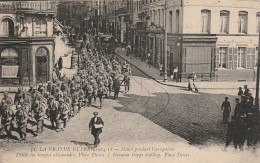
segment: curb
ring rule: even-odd
[[[187,88],[187,87],[180,86],[167,84],[161,82],[157,80],[151,76],[146,73],[134,64],[131,62],[130,62],[123,57],[119,54],[116,52],[117,55],[121,58],[129,63],[140,71],[147,76],[158,83],[163,85],[175,87],[188,89]]]
[[[159,81],[151,76],[149,75],[137,66],[128,60],[127,60],[123,57],[117,52],[115,50],[115,52],[117,55],[118,56],[129,63],[144,74],[156,82],[163,85],[168,86],[180,88],[184,88],[186,89],[189,87],[175,85],[163,83],[164,82]],[[201,89],[239,89],[237,88],[198,88]],[[254,88],[249,88],[252,89],[256,89]]]

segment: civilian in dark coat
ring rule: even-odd
[[[89,130],[91,130],[91,134],[93,135],[95,139],[94,144],[96,147],[100,142],[99,136],[102,132],[102,128],[104,128],[99,126],[99,127],[96,125],[100,125],[104,126],[104,123],[102,119],[100,118],[102,117],[97,117],[98,115],[98,113],[96,112],[93,113],[94,115],[93,119],[92,117],[90,122],[89,125]]]

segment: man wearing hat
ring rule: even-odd
[[[102,129],[104,125],[104,123],[102,119],[100,118],[102,117],[98,117],[98,112],[94,112],[93,115],[94,113],[94,117],[92,117],[90,122],[89,125],[89,130],[91,130],[91,134],[93,135],[95,139],[94,144],[96,147],[100,142],[99,136],[102,132]]]

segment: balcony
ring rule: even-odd
[[[41,13],[56,13],[57,9],[57,2],[53,1],[13,1],[11,2],[0,2],[0,12],[15,12],[36,13],[34,12]]]

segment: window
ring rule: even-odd
[[[238,50],[237,63],[237,67],[240,68],[245,68],[246,66],[245,62],[245,58],[246,48],[244,47],[239,47]]]
[[[247,28],[248,14],[247,12],[239,12],[239,24],[237,25],[239,25],[238,29],[238,33],[242,33],[246,34],[247,32]]]
[[[40,18],[36,19],[35,34],[35,36],[46,36],[47,34],[47,22],[43,19],[38,19]]]
[[[173,21],[172,22],[173,16],[172,11],[170,11],[169,14],[169,32],[172,33]]]
[[[2,34],[0,35],[5,36],[14,36],[14,23],[11,19],[7,18],[6,18],[2,20],[1,24],[2,28],[1,27]]]
[[[218,49],[219,51],[216,57],[217,57],[216,60],[216,68],[227,68],[228,60],[228,48],[226,47],[221,47]]]
[[[19,63],[18,55],[17,51],[11,48],[6,48],[8,49],[3,50],[1,54],[1,61],[2,75],[1,73],[2,78],[16,78],[18,77]]]
[[[179,10],[176,10],[176,33],[177,33],[181,32],[179,30]]]
[[[257,29],[256,33],[259,33],[260,28],[259,30],[260,26],[260,13],[259,11],[256,15],[257,25],[256,23]]]
[[[158,25],[161,26],[161,12],[159,8],[158,11]]]
[[[227,11],[221,11],[220,14],[220,33],[226,33],[226,35],[229,31],[229,12]]]
[[[210,33],[211,17],[211,11],[207,10],[202,10],[201,13],[201,32],[204,33]]]

